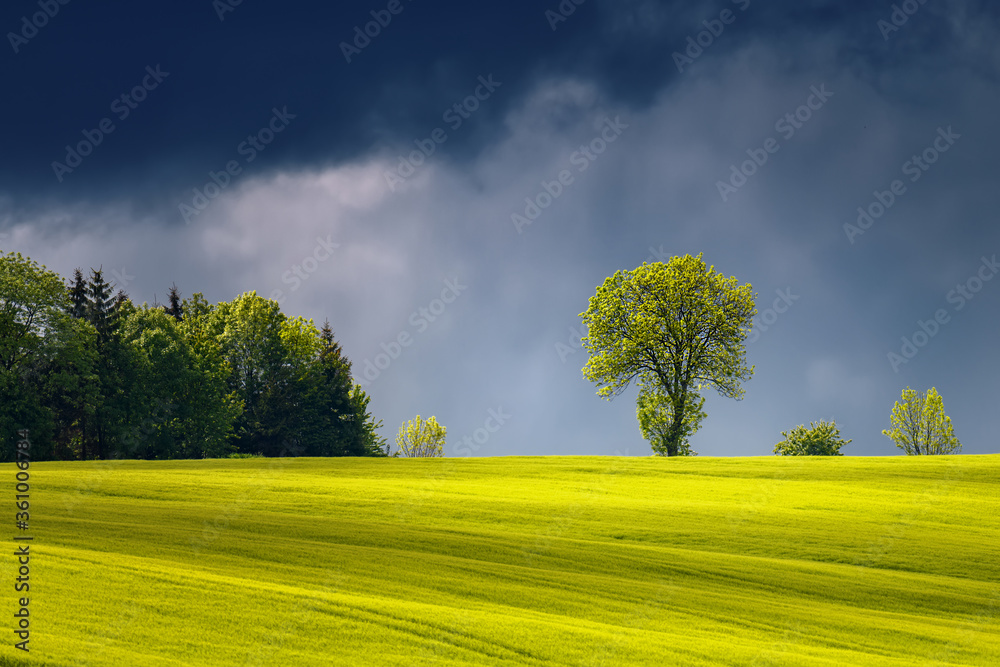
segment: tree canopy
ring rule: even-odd
[[[123,291],[116,292],[98,268],[87,277],[78,268],[68,285],[56,274],[18,254],[0,255],[0,427],[9,432],[25,428],[32,432],[33,454],[36,459],[141,458],[151,459],[216,457],[236,453],[262,453],[269,456],[386,456],[388,447],[377,431],[382,426],[368,411],[370,398],[351,378],[351,367],[328,323],[319,331],[310,320],[284,315],[277,303],[249,292],[227,303],[209,304],[200,293],[182,301],[178,287],[170,287],[170,306],[135,306]],[[6,438],[0,456],[10,461],[13,455]]]
[[[853,441],[845,441],[841,438],[839,430],[834,421],[821,420],[817,423],[812,421],[809,428],[799,424],[788,432],[782,432],[783,440],[775,445],[774,453],[779,455],[812,456],[842,456],[841,448]]]
[[[446,428],[438,423],[434,416],[422,421],[421,415],[417,415],[415,419],[403,423],[397,435],[397,455],[408,457],[443,457],[446,434]]]
[[[945,414],[942,397],[933,386],[923,394],[908,387],[902,392],[901,401],[896,401],[890,417],[893,428],[882,432],[908,455],[934,455],[959,453],[962,447],[953,430],[951,419]]]
[[[639,413],[655,403],[659,414],[670,421],[659,433],[666,456],[676,456],[692,428],[696,429],[702,418],[695,416],[701,408],[699,391],[704,387],[713,387],[723,396],[739,399],[745,394],[741,384],[751,378],[754,369],[746,364],[744,340],[749,333],[756,311],[751,284],[740,285],[735,277],[725,278],[699,256],[672,257],[668,263],[646,263],[631,271],[619,271],[604,281],[581,316],[588,332],[581,342],[591,356],[583,369],[585,377],[598,385],[598,395],[612,399],[637,380],[650,388],[640,398]]]

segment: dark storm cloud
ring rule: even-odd
[[[927,5],[887,45],[877,31],[876,20],[889,9],[856,3],[802,3],[780,6],[747,0],[730,3],[585,2],[425,3],[400,0],[393,15],[387,3],[243,2],[226,11],[208,0],[152,5],[128,2],[42,2],[55,15],[40,21],[38,1],[8,3],[0,15],[0,26],[8,33],[3,79],[10,97],[0,113],[5,133],[0,178],[3,189],[25,203],[52,198],[68,201],[128,195],[144,205],[173,203],[231,160],[245,160],[238,147],[268,124],[273,108],[288,109],[296,121],[247,168],[248,172],[339,163],[376,150],[395,151],[443,124],[442,112],[471,94],[480,75],[492,74],[503,83],[502,91],[476,112],[475,128],[452,136],[445,159],[468,160],[503,131],[502,118],[541,77],[582,77],[594,82],[611,98],[641,108],[673,80],[694,75],[706,59],[723,58],[754,40],[803,42],[832,34],[839,36],[828,57],[861,68],[948,48],[936,25],[944,20],[940,9]],[[672,53],[685,51],[686,39],[720,23],[721,12],[730,11],[734,19],[686,72],[679,73]],[[54,174],[52,161],[67,162],[66,146],[97,136],[104,120],[115,128],[72,173]],[[372,38],[357,38],[354,30],[374,20],[372,13],[388,23]],[[132,91],[150,81],[148,67],[167,73],[134,102]],[[970,23],[995,10],[985,4],[968,11]],[[43,24],[27,42],[9,35],[33,34],[23,19]],[[366,47],[345,57],[341,44],[366,43]],[[551,18],[560,8],[574,10],[560,22]],[[792,57],[782,67],[800,67]]]
[[[6,61],[0,182],[0,244],[20,250],[67,276],[75,266],[103,266],[139,302],[162,296],[172,282],[217,302],[251,289],[282,300],[284,312],[331,321],[361,380],[368,363],[392,352],[368,387],[386,436],[415,414],[435,414],[449,429],[449,450],[477,433],[490,435],[474,454],[644,452],[630,394],[606,404],[580,375],[586,357],[574,342],[580,314],[604,277],[650,260],[699,251],[722,272],[753,283],[761,313],[748,356],[758,368],[742,403],[708,396],[708,419],[693,445],[704,454],[767,454],[783,429],[822,418],[836,418],[855,453],[895,453],[880,431],[903,386],[940,388],[968,452],[993,451],[998,423],[986,397],[996,397],[999,282],[986,283],[960,311],[947,297],[1000,248],[995,216],[1000,58],[997,7],[985,2],[796,3],[619,1],[401,4],[373,3],[242,2],[219,17],[212,0],[151,6],[70,0]],[[107,116],[116,128],[59,183],[50,164]],[[888,358],[942,307],[951,318],[908,362],[893,368]],[[179,208],[210,182],[214,171],[218,195],[186,225]],[[348,60],[340,47],[373,17],[388,23]],[[13,30],[39,9],[36,2],[15,2],[0,13],[0,29]],[[450,280],[464,287],[433,321],[419,313],[438,300]],[[385,177],[422,146],[435,150],[390,186]],[[847,228],[877,203],[884,209],[858,234]],[[549,205],[533,210],[565,172],[571,173]],[[481,431],[492,411],[508,416],[498,432]],[[942,133],[954,139],[929,162]],[[392,346],[405,333],[413,339],[405,349]],[[897,179],[906,189],[887,200]]]

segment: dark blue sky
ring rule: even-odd
[[[341,3],[202,0],[167,3],[15,1],[0,9],[2,75],[8,96],[0,109],[0,248],[23,252],[61,273],[101,265],[138,302],[162,299],[171,283],[218,302],[252,289],[280,300],[286,313],[331,321],[392,440],[404,419],[434,414],[449,429],[448,454],[649,454],[635,420],[634,391],[608,403],[581,377],[585,354],[574,344],[580,313],[604,277],[647,261],[700,251],[717,269],[754,285],[762,317],[748,347],[757,371],[740,402],[708,396],[708,419],[692,444],[703,455],[769,454],[781,431],[812,420],[837,419],[851,454],[895,454],[881,431],[902,389],[938,387],[966,453],[997,452],[1000,280],[992,280],[1000,242],[996,221],[1000,40],[997,5],[985,2],[653,2],[645,0],[481,3]]]

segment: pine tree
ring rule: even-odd
[[[74,276],[73,283],[69,286],[69,291],[71,303],[70,308],[70,314],[74,317],[81,319],[86,318],[89,300],[87,285],[80,268],[74,270]]]
[[[165,312],[179,322],[183,320],[183,308],[179,291],[175,283],[173,284],[168,292],[169,306],[164,307]]]
[[[113,329],[113,320],[114,300],[112,296],[112,286],[104,280],[102,269],[93,270],[87,289],[88,302],[86,308],[86,317],[98,332],[100,343],[106,343]]]
[[[343,354],[340,344],[336,341],[328,319],[320,331],[321,347],[318,362],[324,378],[322,395],[323,411],[329,421],[329,439],[333,449],[327,454],[340,455],[362,455],[364,450],[359,430],[355,427],[354,420],[355,416],[350,394],[352,386],[351,363]]]
[[[354,410],[353,424],[357,434],[357,440],[355,446],[359,449],[354,453],[348,454],[355,456],[388,456],[390,447],[384,437],[378,435],[378,430],[383,424],[382,420],[376,421],[367,408],[371,399],[359,384],[354,384],[350,394],[352,406]]]
[[[95,383],[89,404],[82,406],[69,419],[73,425],[67,428],[65,446],[71,447],[74,441],[79,447],[79,453],[81,460],[86,460],[88,453],[88,445],[92,439],[93,419],[94,413],[101,402],[99,389]],[[90,287],[80,268],[75,268],[73,280],[69,288],[70,303],[69,312],[72,317],[91,323],[92,310],[90,296]],[[96,372],[96,360],[97,352],[91,340],[90,345],[83,346],[88,349],[80,353],[86,356],[88,352],[93,360],[91,368]]]
[[[123,290],[113,296],[113,286],[105,280],[101,269],[93,270],[87,286],[86,318],[97,331],[96,343],[98,359],[96,370],[100,391],[100,400],[94,415],[92,432],[95,455],[100,459],[106,458],[111,452],[114,445],[119,442],[123,426],[130,421],[130,415],[140,408],[132,405],[136,393],[132,390],[135,366],[129,360],[129,351],[120,339],[119,330],[122,320],[133,307]]]

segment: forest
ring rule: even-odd
[[[169,288],[168,304],[137,305],[105,278],[102,269],[92,269],[88,275],[78,268],[69,281],[19,253],[0,254],[0,432],[30,431],[33,460],[220,458],[228,456],[387,456],[388,448],[369,409],[370,396],[352,379],[351,366],[328,321],[318,329],[311,320],[283,314],[277,302],[248,291],[229,302],[209,303],[200,292],[184,299],[176,286]],[[2,461],[14,461],[14,437],[0,439]]]

